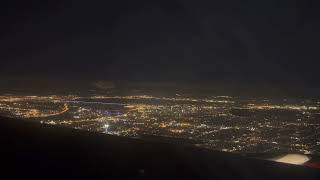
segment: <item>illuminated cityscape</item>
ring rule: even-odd
[[[110,95],[106,96],[102,95],[83,96],[75,95],[24,96],[10,95],[0,96],[0,112],[2,116],[20,118],[45,124],[60,125],[83,130],[99,132],[114,135],[138,138],[150,137],[166,137],[176,140],[183,140],[196,146],[229,152],[242,153],[292,152],[310,154],[320,154],[320,101],[301,99],[280,99],[232,97],[228,96],[189,97],[177,94],[171,97],[165,97],[145,95],[129,96]]]

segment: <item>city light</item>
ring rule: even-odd
[[[271,99],[249,99],[226,96],[215,96],[204,98],[185,97],[181,95],[172,97],[162,97],[146,95],[138,96],[88,96],[84,97],[72,95],[64,96],[55,95],[45,96],[0,96],[0,114],[5,116],[36,120],[43,124],[58,125],[79,129],[121,136],[138,137],[145,135],[161,136],[184,139],[192,139],[196,146],[230,152],[244,152],[248,153],[267,152],[319,153],[319,136],[320,126],[318,122],[320,107],[319,101],[289,103],[287,99],[279,102]]]

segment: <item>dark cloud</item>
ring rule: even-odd
[[[313,1],[238,1],[234,0],[220,1],[135,1],[102,1],[90,2],[89,1],[56,1],[52,2],[36,1],[8,1],[1,7],[2,19],[4,25],[1,31],[1,76],[26,75],[63,78],[114,79],[146,81],[190,81],[216,83],[245,83],[293,86],[319,86],[320,78],[318,70],[320,27],[318,22],[319,14]]]

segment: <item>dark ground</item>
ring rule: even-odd
[[[186,145],[177,145],[149,140],[143,140],[131,139],[90,132],[75,130],[67,128],[41,124],[24,120],[17,120],[6,118],[0,118],[1,166],[1,179],[85,179],[173,179],[280,179],[284,180],[301,179],[320,179],[320,172],[314,169],[259,160],[244,158],[238,155],[196,148]]]

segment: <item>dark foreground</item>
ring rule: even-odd
[[[36,179],[120,179],[124,178],[129,179],[220,179],[279,179],[284,180],[301,179],[320,179],[320,172],[315,169],[260,160],[252,159],[247,159],[238,155],[196,148],[186,145],[177,145],[149,140],[141,140],[131,139],[90,132],[82,131],[21,120],[17,120],[5,118],[0,118],[1,164],[1,170],[0,179],[27,179],[31,178]]]

